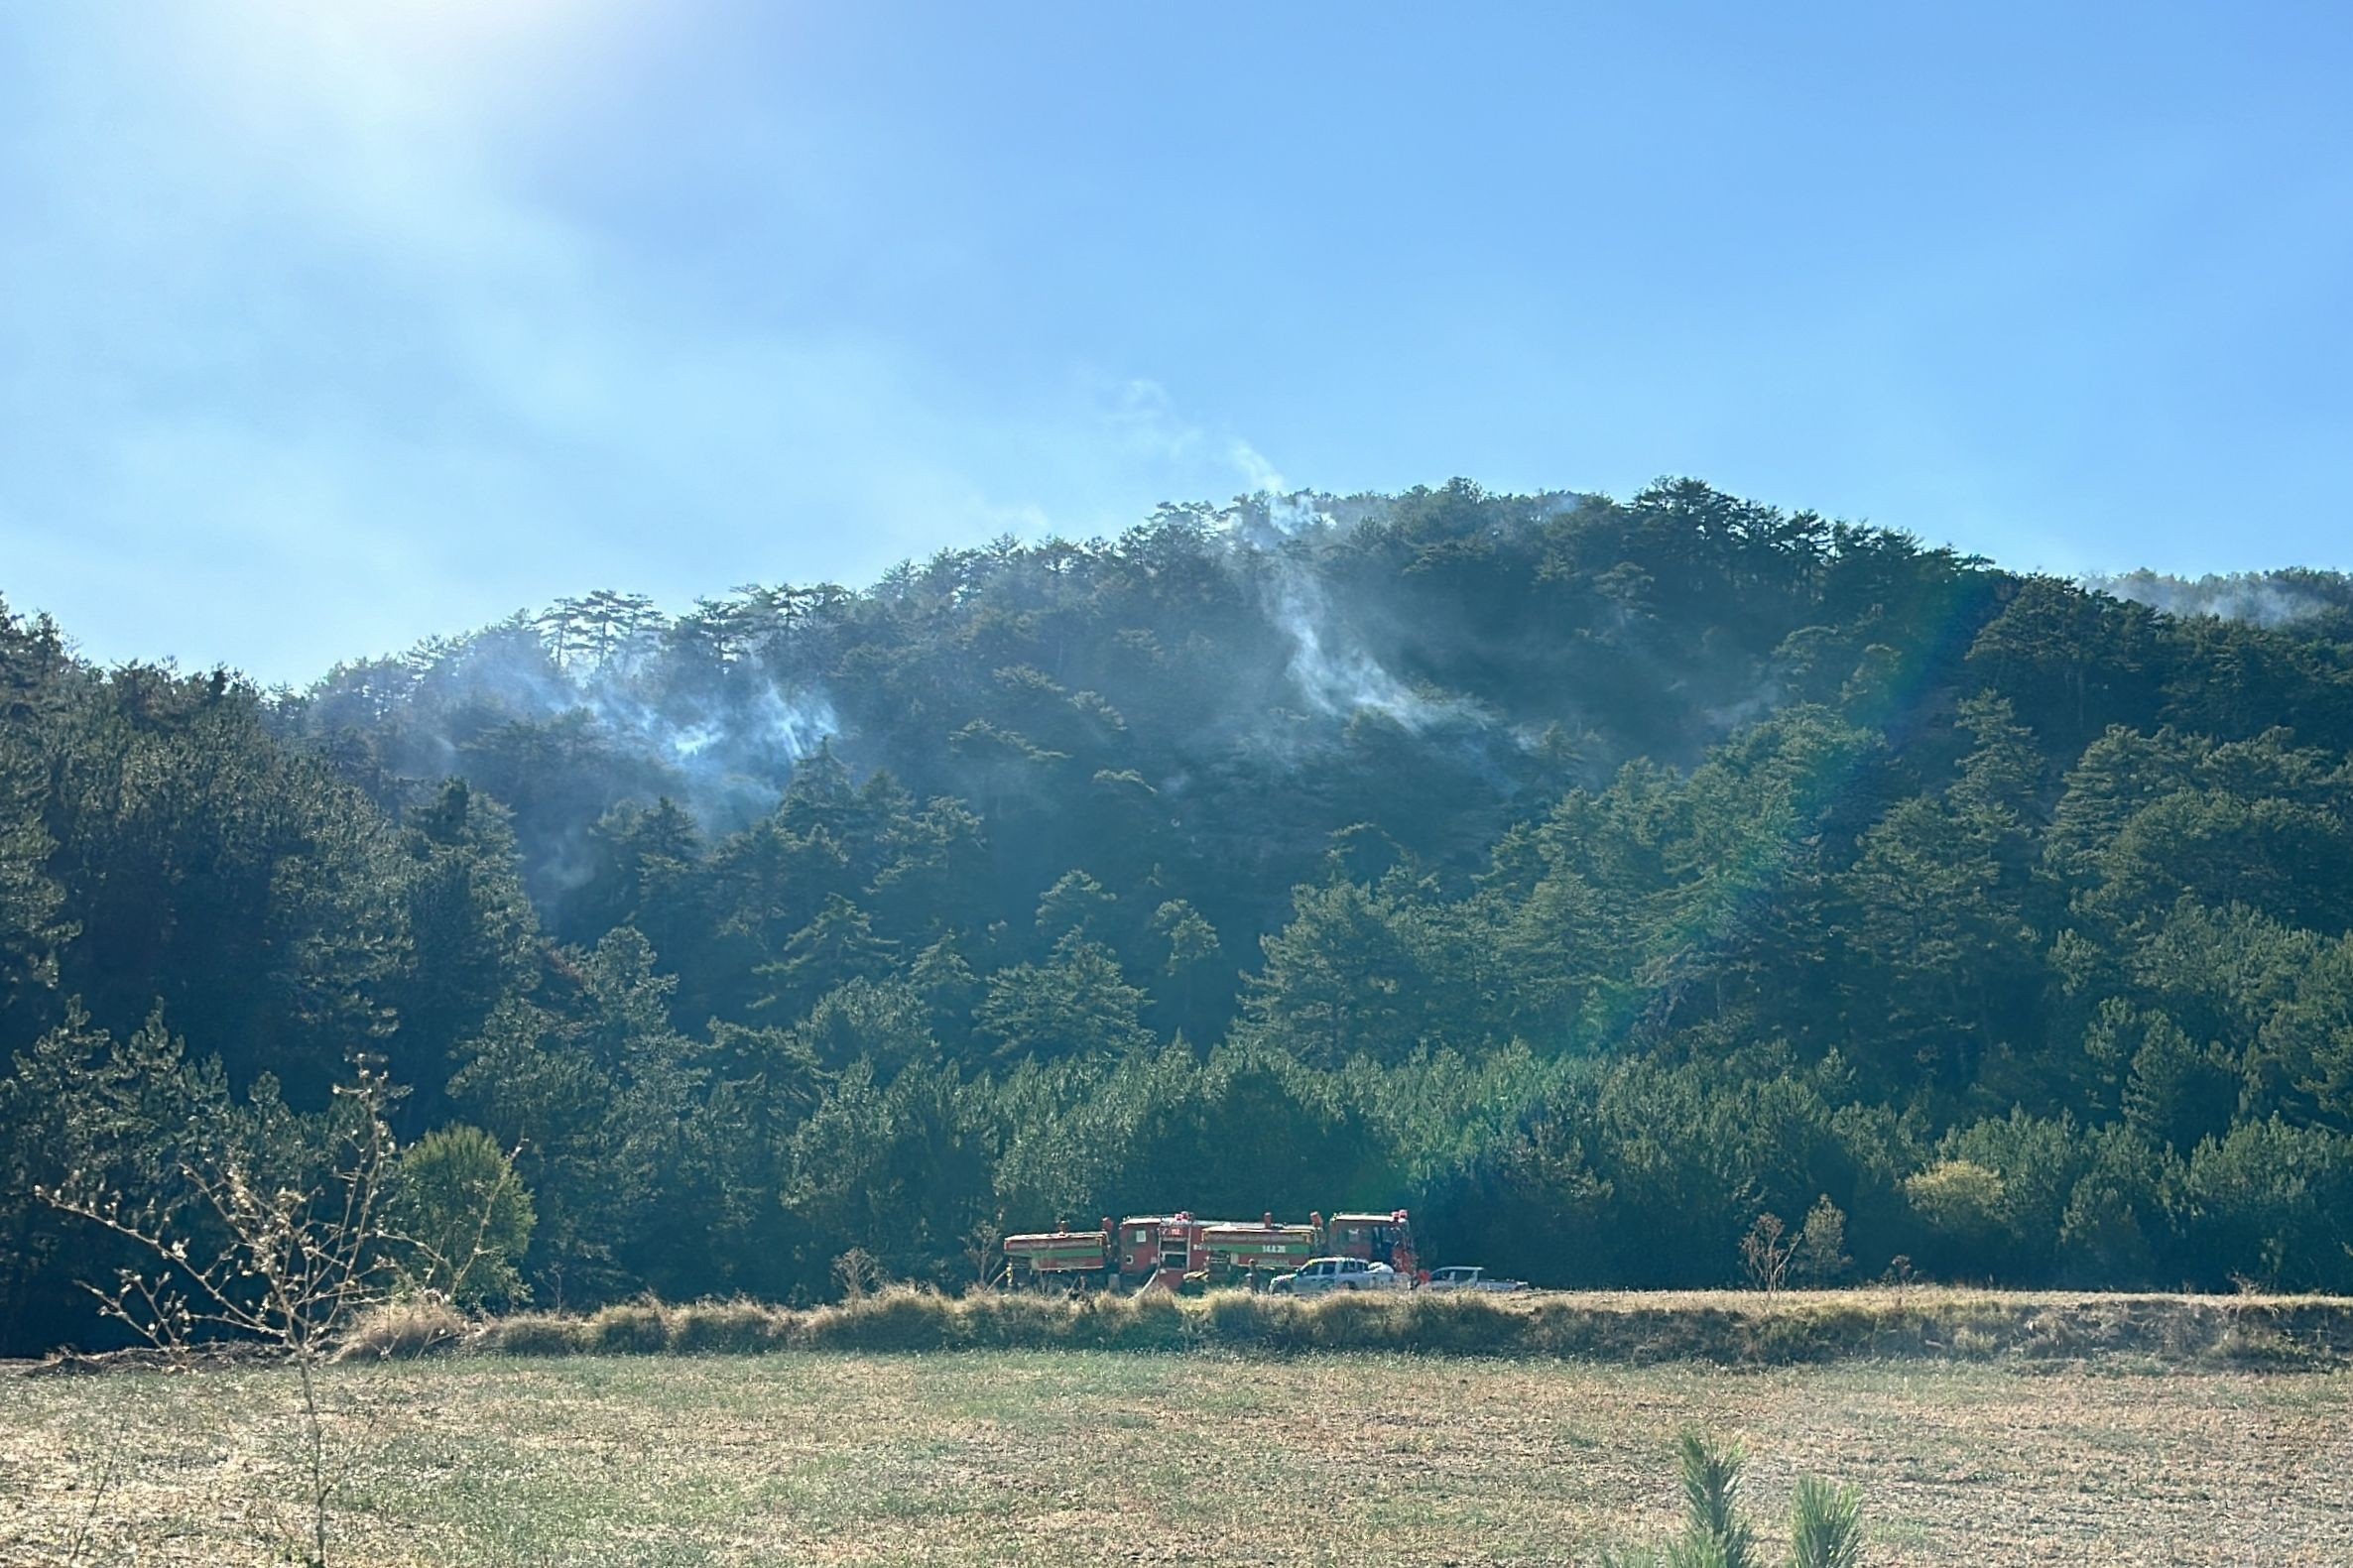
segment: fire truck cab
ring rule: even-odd
[[[1133,1286],[1161,1285],[1173,1289],[1181,1287],[1187,1274],[1207,1266],[1208,1257],[1203,1241],[1204,1226],[1187,1212],[1165,1216],[1133,1217],[1122,1220],[1116,1232],[1115,1258],[1117,1278]]]
[[[1353,1258],[1389,1265],[1401,1276],[1413,1282],[1421,1278],[1408,1210],[1400,1209],[1384,1213],[1335,1213],[1327,1222],[1319,1216],[1312,1217],[1321,1239],[1317,1252],[1327,1256]]]

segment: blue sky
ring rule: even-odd
[[[1493,488],[1630,491],[1666,472],[1954,543],[2024,568],[2353,566],[2344,482],[2353,406],[2353,12],[2341,7],[1966,6],[817,5],[795,0],[242,0],[93,4],[0,10],[0,593],[58,616],[92,658],[226,662],[274,682],[600,585],[644,589],[676,608],[748,580],[865,580],[895,559],[997,535],[1115,533],[1165,499],[1222,499],[1271,481],[1350,492],[1470,476]]]

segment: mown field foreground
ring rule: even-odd
[[[343,1364],[326,1370],[329,1463],[343,1478],[330,1518],[330,1560],[359,1565],[1194,1561],[1486,1563],[1591,1562],[1604,1547],[1663,1538],[1676,1520],[1673,1436],[1695,1425],[1747,1446],[1753,1513],[1776,1529],[1797,1476],[1812,1473],[1865,1489],[1870,1564],[2340,1564],[2353,1559],[2353,1385],[2333,1374],[1946,1362],[1731,1369],[1686,1363],[1642,1367],[1355,1353],[1274,1358],[1198,1353],[989,1352],[531,1359],[500,1356]],[[279,1560],[308,1539],[295,1380],[284,1367],[235,1366],[188,1376],[0,1377],[0,1562],[240,1563]]]
[[[2353,1362],[2353,1297],[2019,1292],[1915,1287],[1812,1292],[1534,1292],[1512,1295],[1350,1295],[1311,1300],[1223,1292],[1183,1298],[1162,1292],[1071,1297],[978,1292],[958,1298],[899,1287],[854,1303],[798,1310],[742,1301],[675,1305],[649,1301],[608,1307],[588,1317],[525,1314],[474,1324],[431,1308],[397,1308],[366,1324],[344,1349],[345,1359],[440,1353],[521,1355],[751,1353],[811,1350],[909,1352],[981,1349],[1127,1350],[1228,1349],[1261,1355],[1334,1351],[1775,1365],[1861,1358],[2054,1359],[2121,1358],[2223,1367],[2321,1369]]]

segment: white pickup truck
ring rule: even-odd
[[[1425,1289],[1445,1291],[1515,1292],[1529,1288],[1523,1281],[1489,1277],[1480,1266],[1452,1266],[1434,1270],[1424,1285]]]
[[[1394,1290],[1407,1288],[1411,1281],[1388,1265],[1355,1258],[1336,1257],[1311,1260],[1294,1273],[1277,1275],[1268,1288],[1275,1294],[1316,1295],[1341,1291]]]

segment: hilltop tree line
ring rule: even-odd
[[[1134,1212],[1412,1207],[1428,1250],[1554,1284],[1715,1284],[1735,1277],[1751,1224],[1835,1207],[1855,1269],[2026,1283],[2353,1288],[2353,627],[2332,613],[2267,626],[2160,611],[1868,529],[1666,482],[1632,499],[1492,496],[1461,482],[1404,495],[1169,508],[1119,539],[951,549],[867,587],[749,587],[672,619],[638,596],[602,592],[286,691],[155,665],[94,668],[43,619],[0,624],[0,1312],[9,1352],[98,1338],[75,1281],[111,1276],[105,1240],[31,1195],[68,1179],[171,1214],[201,1159],[296,1183],[322,1158],[355,1054],[389,1072],[418,1213],[512,1157],[519,1181],[475,1299],[572,1307],[634,1294],[818,1297],[853,1248],[899,1277],[972,1279],[995,1233]]]

